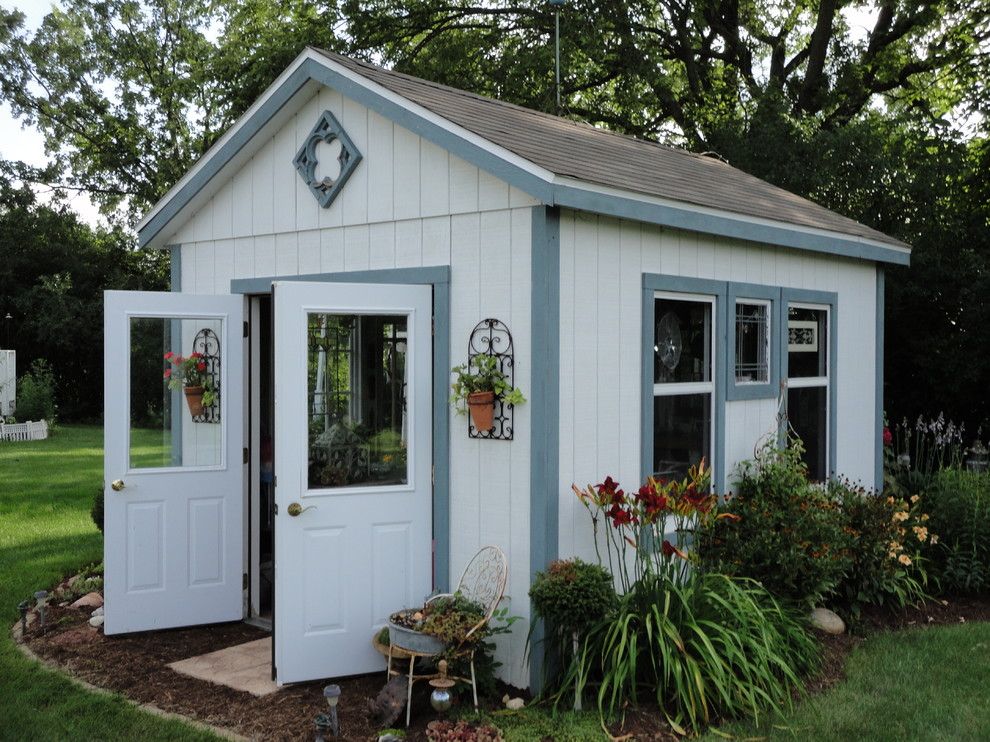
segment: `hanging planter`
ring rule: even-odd
[[[469,394],[467,402],[473,424],[476,430],[483,432],[488,432],[494,427],[494,420],[495,393],[492,391],[480,391]]]
[[[189,386],[183,387],[187,405],[192,416],[194,417],[203,415],[205,410],[205,406],[203,401],[205,389],[201,384],[196,386]]]
[[[497,402],[506,407],[524,403],[525,399],[520,390],[512,386],[510,378],[501,370],[498,358],[491,355],[478,354],[472,357],[469,363],[456,366],[451,369],[456,376],[452,389],[451,403],[457,405],[459,413],[470,411],[473,428],[481,435],[492,433],[495,424],[495,407]]]

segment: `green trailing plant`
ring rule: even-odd
[[[735,521],[713,519],[703,531],[698,551],[703,569],[755,579],[777,596],[812,607],[836,593],[852,566],[851,540],[844,528],[844,517],[839,503],[819,485],[809,482],[800,441],[795,439],[782,449],[772,440],[761,447],[754,460],[741,463],[739,467],[735,495],[726,499],[719,509],[721,514],[731,514]]]
[[[938,541],[938,537],[929,529],[929,515],[923,511],[921,497],[914,495],[907,501],[890,496],[886,497],[845,480],[834,480],[828,484],[828,494],[839,503],[844,522],[843,530],[849,540],[850,565],[835,594],[833,607],[852,620],[858,619],[865,605],[903,607],[921,602],[928,597],[928,576],[923,552],[930,541]]]
[[[937,475],[925,500],[931,514],[931,528],[939,538],[930,540],[926,554],[930,560],[931,568],[944,592],[954,594],[985,594],[990,590],[990,473],[945,469]]]
[[[450,401],[462,414],[467,412],[467,400],[471,394],[479,392],[493,392],[496,398],[505,404],[518,405],[525,403],[526,399],[518,388],[512,386],[508,377],[501,371],[497,357],[480,354],[473,357],[469,363],[455,366],[450,370],[455,376]]]
[[[781,605],[765,588],[751,580],[693,571],[680,584],[664,574],[647,574],[620,598],[616,611],[591,629],[565,679],[565,684],[576,683],[579,689],[597,686],[597,705],[602,718],[615,718],[629,703],[636,705],[647,699],[656,704],[673,728],[682,734],[699,729],[714,717],[757,716],[765,711],[780,712],[789,707],[794,691],[801,686],[800,677],[817,662],[817,648],[798,616]]]

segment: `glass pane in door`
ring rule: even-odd
[[[309,313],[308,317],[307,408],[308,426],[308,488],[315,489],[346,487],[402,485],[408,483],[408,452],[407,359],[408,329],[406,316]]]
[[[222,320],[215,318],[130,317],[129,402],[129,469],[218,466],[222,464],[221,375]]]
[[[679,479],[687,475],[688,469],[704,459],[711,465],[711,393],[679,395],[654,397],[654,452],[653,473],[658,477]]]

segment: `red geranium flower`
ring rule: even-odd
[[[206,364],[202,362],[199,362],[196,367],[198,371],[202,371],[201,372],[206,370]]]
[[[169,378],[171,377],[172,373],[171,369],[166,369],[164,372],[164,378],[168,379]]]
[[[886,447],[891,447],[893,442],[893,436],[891,431],[888,427],[884,427],[883,432],[883,445]]]

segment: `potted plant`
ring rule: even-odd
[[[508,378],[500,369],[497,358],[487,355],[477,355],[469,363],[453,367],[452,372],[456,377],[453,384],[451,402],[458,406],[459,412],[464,412],[465,407],[470,410],[472,422],[476,430],[483,432],[491,430],[494,424],[494,405],[497,398],[504,404],[517,405],[526,401],[520,390],[512,386]]]
[[[183,389],[190,412],[193,417],[203,415],[206,408],[212,406],[217,400],[217,392],[214,386],[212,378],[207,372],[207,365],[204,357],[201,353],[195,352],[186,357],[168,351],[164,356],[165,360],[170,364],[170,368],[165,369],[163,376],[170,390]]]
[[[472,631],[485,622],[485,608],[458,593],[433,598],[423,608],[398,611],[389,617],[389,641],[393,646],[426,654],[439,655],[447,649],[461,647],[465,644],[480,641],[484,632]]]

